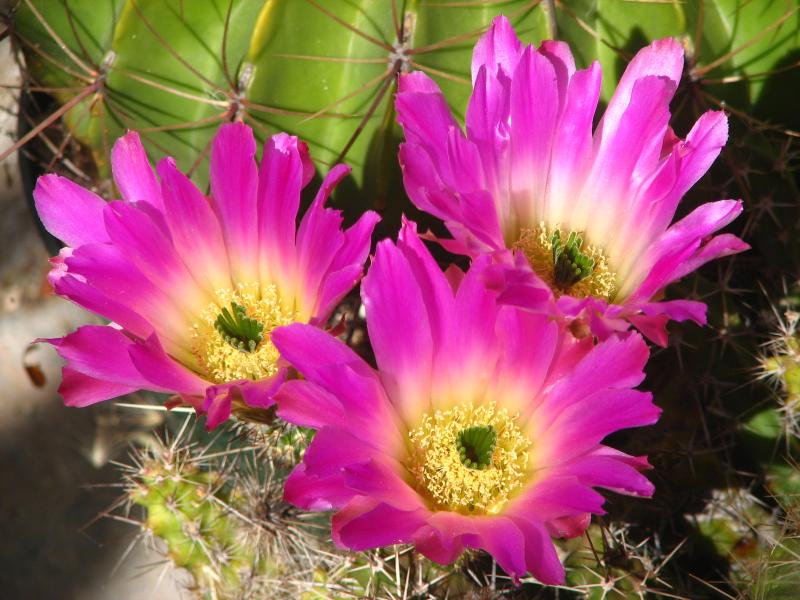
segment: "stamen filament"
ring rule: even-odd
[[[245,379],[257,380],[271,376],[277,371],[278,352],[270,340],[270,334],[275,327],[292,323],[296,318],[296,314],[284,308],[277,287],[252,284],[238,284],[236,290],[222,289],[216,292],[217,297],[202,313],[192,327],[192,337],[193,351],[207,378],[212,381],[223,382]]]
[[[418,484],[420,492],[439,508],[467,514],[495,514],[524,483],[528,475],[528,464],[531,442],[517,424],[517,416],[493,403],[476,406],[466,404],[424,415],[421,424],[408,433],[412,449],[408,467]]]

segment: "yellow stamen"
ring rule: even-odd
[[[191,330],[192,348],[208,379],[216,383],[245,379],[255,380],[271,376],[276,372],[279,353],[270,340],[270,333],[276,327],[289,324],[296,320],[296,313],[287,311],[283,308],[277,287],[273,285],[263,288],[256,284],[239,284],[236,290],[224,289],[216,291],[216,301],[209,304]],[[246,316],[255,320],[263,326],[263,339],[252,352],[247,352],[236,348],[224,338],[215,324],[223,308],[230,308],[233,302],[245,309]]]
[[[473,407],[470,403],[424,415],[421,424],[408,434],[412,449],[409,469],[416,479],[420,489],[439,509],[456,511],[465,514],[494,514],[500,510],[512,494],[521,488],[528,475],[529,452],[532,444],[516,423],[518,415],[512,415],[492,403]],[[482,468],[467,467],[459,452],[459,434],[467,428],[493,429],[497,435],[490,463]]]
[[[564,289],[556,283],[555,270],[553,255],[553,234],[560,227],[550,228],[542,221],[538,226],[531,228],[522,228],[518,240],[513,244],[513,248],[522,251],[533,269],[551,288],[557,296],[567,293],[572,296],[579,298],[590,296],[599,297],[612,301],[617,289],[616,274],[611,270],[608,258],[600,247],[589,244],[583,244],[581,252],[594,260],[594,266],[591,274]]]

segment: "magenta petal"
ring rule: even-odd
[[[707,308],[705,304],[699,301],[683,300],[671,300],[673,301],[651,302],[643,304],[637,307],[643,314],[628,315],[627,319],[643,334],[649,339],[662,347],[666,347],[668,340],[666,325],[670,320],[681,321],[691,320],[700,325],[705,325]]]
[[[708,111],[700,117],[687,136],[685,141],[678,140],[671,149],[669,159],[665,161],[664,170],[669,169],[676,172],[660,174],[650,183],[647,195],[656,198],[661,198],[655,211],[651,205],[642,203],[642,211],[646,210],[650,214],[642,215],[649,223],[648,228],[650,236],[657,235],[665,230],[674,216],[677,205],[683,196],[709,168],[718,156],[728,137],[728,119],[723,111]],[[669,186],[666,190],[661,188],[665,183]]]
[[[701,244],[697,251],[686,261],[681,264],[669,277],[679,279],[692,272],[711,260],[739,253],[750,249],[750,245],[740,239],[736,236],[731,234],[720,234],[705,243]]]
[[[275,395],[280,387],[285,381],[289,371],[285,368],[280,368],[276,373],[269,377],[256,381],[246,380],[224,384],[236,390],[236,393],[240,394],[243,401],[247,406],[264,409],[269,408],[275,404]]]
[[[420,410],[424,410],[429,400],[433,363],[432,334],[428,311],[419,285],[409,263],[395,245],[387,240],[378,244],[372,265],[362,284],[362,298],[367,314],[367,326],[370,339],[380,371],[382,380],[398,412],[407,423],[413,422]]]
[[[46,340],[55,346],[60,356],[66,361],[68,366],[86,375],[132,386],[147,387],[148,382],[133,364],[127,353],[136,343],[118,329],[108,326],[85,325],[79,328],[74,332],[62,338]]]
[[[456,560],[465,549],[461,536],[453,535],[447,531],[443,531],[432,526],[428,526],[422,527],[415,533],[413,541],[418,552],[435,562],[444,565],[450,564]]]
[[[453,188],[459,190],[463,193],[473,193],[482,191],[484,180],[482,158],[476,144],[466,138],[460,128],[450,126],[446,140],[446,147],[449,158],[449,165],[452,171],[452,180],[450,184]],[[489,198],[485,201],[488,208],[493,209],[494,205],[490,194],[484,192]]]
[[[437,388],[440,394],[449,395],[449,388],[461,385],[468,381],[480,388],[488,384],[497,369],[498,355],[500,351],[499,343],[496,293],[486,287],[484,273],[491,260],[490,256],[483,256],[476,259],[462,281],[457,291],[451,315],[440,315],[439,320],[446,324],[444,341],[438,344],[432,376],[439,384]],[[437,276],[444,288],[444,279],[440,271]],[[446,313],[449,302],[440,308],[440,312]]]
[[[513,518],[520,517],[526,518],[532,515],[542,521],[548,521],[587,514],[604,514],[602,507],[605,501],[603,496],[573,476],[560,476],[558,471],[550,473],[549,477],[533,485],[510,503],[505,513]]]
[[[331,475],[346,467],[370,460],[371,455],[376,454],[376,449],[370,446],[368,441],[356,437],[347,431],[326,427],[316,433],[312,442],[307,449],[303,459],[307,472],[311,475],[322,477]]]
[[[522,308],[555,316],[555,305],[553,293],[549,286],[532,271],[522,252],[517,251],[513,253],[506,251],[495,254],[496,262],[493,268],[487,270],[486,275],[487,285],[499,292],[498,303]]]
[[[54,175],[46,175],[38,178],[33,194],[37,211],[42,222],[48,232],[70,246],[75,247],[88,243],[107,242],[108,238],[103,221],[103,210],[106,203],[98,196],[65,178]]]
[[[286,378],[286,369],[280,369],[277,373],[270,377],[256,381],[242,380],[215,385],[209,385],[206,389],[199,414],[207,413],[206,428],[210,431],[229,419],[231,414],[234,401],[242,402],[248,406],[261,409],[267,409],[275,404],[275,393]],[[181,372],[175,373],[180,378]]]
[[[277,415],[286,421],[300,426],[318,429],[328,426],[346,429],[348,424],[342,403],[333,395],[311,382],[298,380],[291,380],[284,383],[278,391],[275,397],[278,406]]]
[[[50,269],[47,274],[47,282],[54,288],[60,279],[68,274],[66,263],[66,259],[72,256],[73,252],[72,248],[67,246],[61,248],[56,256],[50,257],[49,261],[50,265]]]
[[[553,543],[545,527],[540,523],[532,519],[516,516],[514,520],[515,525],[519,528],[525,540],[524,556],[527,569],[537,580],[547,585],[560,585],[564,583],[565,575],[564,568],[559,559]]]
[[[513,520],[504,516],[490,516],[470,517],[450,512],[434,512],[428,519],[429,525],[437,531],[432,534],[424,530],[418,532],[415,540],[418,550],[433,560],[444,563],[451,562],[457,557],[457,552],[465,546],[488,551],[502,568],[517,582],[526,572],[524,547],[525,541],[524,536]]]
[[[390,454],[398,451],[405,443],[397,427],[396,416],[375,372],[346,345],[329,334],[311,325],[295,324],[275,329],[270,338],[280,352],[283,359],[293,366],[308,380],[333,395],[341,402],[348,417],[350,429],[365,442]]]
[[[656,240],[647,251],[642,263],[649,266],[649,273],[630,298],[629,302],[640,302],[648,300],[669,283],[676,280],[714,258],[746,250],[749,246],[734,236],[730,235],[718,236],[703,244],[703,240],[735,219],[742,211],[742,202],[728,199],[704,204],[673,225]]]
[[[123,199],[132,202],[146,201],[159,210],[163,209],[160,189],[138,134],[134,132],[130,132],[117,140],[112,149],[111,158],[113,177]]]
[[[87,244],[76,249],[65,261],[70,276],[61,278],[56,284],[56,290],[88,309],[109,318],[140,338],[147,338],[155,327],[160,337],[173,352],[178,352],[186,342],[185,333],[189,326],[185,313],[177,303],[181,300],[169,294],[156,286],[131,262],[129,255],[118,247],[108,244]]]
[[[348,165],[342,164],[337,164],[332,167],[323,180],[317,193],[312,203],[313,205],[324,206],[327,202],[335,187],[346,177],[351,173],[352,169]]]
[[[64,366],[58,392],[62,397],[65,405],[72,407],[86,407],[98,402],[116,398],[140,389],[140,386],[133,386],[121,383],[111,382],[104,379],[97,379]]]
[[[623,494],[651,497],[654,491],[654,485],[638,471],[651,467],[645,457],[632,457],[601,445],[597,450],[578,458],[570,464],[559,467],[559,473],[575,476],[583,483],[589,486],[602,487]]]
[[[206,414],[206,430],[211,431],[230,418],[232,406],[232,401],[231,394],[229,389],[220,389],[215,386],[211,386],[206,389],[201,411],[196,408],[198,415],[202,414]]]
[[[167,157],[158,163],[158,171],[161,179],[165,214],[176,250],[191,271],[196,280],[203,283],[210,293],[232,287],[228,272],[229,268],[227,252],[220,224],[208,200],[183,173],[178,170],[173,159]]]
[[[176,251],[170,239],[166,236],[157,222],[144,210],[131,204],[120,202],[106,204],[104,215],[107,230],[113,242],[125,255],[150,281],[163,290],[180,297],[181,305],[198,311],[206,307],[207,302],[202,295],[199,288]]]
[[[454,189],[461,189],[460,182],[453,176],[451,163],[447,149],[447,140],[452,130],[460,132],[460,127],[453,117],[446,101],[438,87],[427,75],[419,71],[400,76],[399,92],[396,99],[397,118],[405,133],[406,139],[412,147],[405,150],[401,149],[401,164],[411,161],[417,163],[427,160],[432,169],[427,170],[432,174],[419,180],[423,188],[427,187],[429,192],[440,191],[443,185],[434,183],[439,180]]]
[[[564,96],[570,79],[575,73],[576,69],[575,61],[568,44],[566,42],[553,40],[543,40],[538,52],[549,60],[555,69],[558,81],[559,93],[562,97]]]
[[[491,555],[505,572],[509,574],[517,585],[528,570],[525,562],[526,554],[526,539],[514,520],[500,516],[492,516],[472,519],[475,532],[463,535],[464,544],[470,547],[483,549]]]
[[[664,235],[662,240],[657,241],[658,246],[666,245],[670,242],[674,243],[686,240],[701,239],[732,222],[742,211],[742,202],[738,200],[721,200],[704,204],[697,208],[688,215],[670,227]]]
[[[357,497],[352,500],[340,511],[332,517],[332,538],[338,546],[357,551],[412,541],[413,536],[425,523],[426,510],[422,509],[404,511],[366,497]]]
[[[357,265],[363,267],[369,253],[372,234],[375,226],[380,221],[380,217],[375,211],[366,211],[354,224],[345,231],[345,240],[341,249],[331,264],[331,273],[351,265]]]
[[[434,94],[441,95],[441,91],[438,85],[427,75],[422,71],[413,71],[409,73],[402,73],[399,79],[399,87],[398,92],[401,94],[410,94],[414,93],[427,94]],[[449,111],[444,111],[440,114],[449,114]],[[454,119],[451,123],[455,123]]]
[[[442,219],[458,219],[458,201],[453,192],[446,190],[434,163],[431,159],[430,154],[420,145],[406,142],[400,145],[399,159],[403,174],[404,187],[412,202],[419,208]]]
[[[87,284],[84,278],[68,275],[60,277],[53,282],[54,291],[59,295],[68,299],[80,306],[88,310],[104,317],[120,325],[135,335],[142,337],[150,335],[154,328],[140,315],[136,311],[109,297],[92,285]]]
[[[722,111],[707,111],[701,115],[687,136],[685,141],[671,151],[683,154],[680,166],[680,176],[673,194],[681,196],[704,175],[719,154],[728,139],[728,116]]]
[[[623,338],[614,336],[598,344],[575,365],[568,370],[560,380],[556,383],[536,410],[533,418],[539,426],[544,426],[568,407],[585,405],[585,399],[599,391],[610,389],[625,389],[638,385],[644,378],[643,368],[649,356],[647,345],[639,335],[631,334]]]
[[[554,222],[558,222],[569,214],[571,207],[561,199],[576,196],[583,186],[583,180],[590,170],[593,146],[592,133],[592,125],[600,94],[602,73],[599,62],[594,62],[589,68],[576,72],[570,80],[567,95],[567,100],[558,123],[558,132],[553,142],[552,158],[547,183],[547,208],[546,213]]]
[[[465,121],[467,135],[471,143],[475,145],[482,164],[484,183],[479,190],[470,190],[474,193],[484,192],[491,195],[495,204],[494,216],[498,221],[498,228],[502,228],[500,221],[507,221],[511,208],[513,174],[509,172],[512,153],[510,137],[510,102],[512,82],[504,71],[500,70],[494,75],[488,74],[486,67],[482,67],[477,76],[473,93],[468,104]],[[450,219],[447,224],[450,231],[456,238],[460,236],[449,221],[454,221],[460,225],[460,219]],[[503,248],[504,240],[501,235],[490,248]],[[461,217],[470,216],[462,208]]]
[[[451,167],[447,152],[446,141],[451,130],[461,130],[453,116],[448,104],[437,84],[421,71],[400,75],[396,106],[398,123],[403,127],[407,141],[422,148],[430,158],[445,182],[452,185],[457,184],[450,171]]]
[[[673,90],[677,87],[682,74],[684,53],[681,44],[672,37],[655,41],[639,51],[627,67],[606,110],[599,129],[600,135],[604,138],[609,131],[616,129],[630,102],[635,84],[644,78],[653,76],[663,78],[671,83]]]
[[[555,353],[559,346],[559,327],[546,315],[520,310],[510,307],[503,307],[496,318],[496,325],[498,341],[497,346],[500,356],[497,362],[493,393],[518,405],[522,418],[533,403],[530,399],[539,397],[539,392],[544,385],[555,358]]]
[[[299,207],[300,195],[305,180],[304,176],[308,150],[294,137],[282,133],[271,137],[264,146],[257,196],[258,202],[258,223],[262,254],[261,259],[261,268],[262,278],[267,278],[269,274],[276,271],[285,278],[293,277],[295,266],[295,251],[296,219]]]
[[[282,357],[298,370],[305,378],[337,397],[350,415],[375,416],[386,414],[385,404],[388,402],[376,374],[359,356],[343,343],[327,333],[313,326],[297,323],[288,326],[277,328],[272,332],[271,339],[280,352]]]
[[[660,158],[662,142],[669,120],[669,101],[674,92],[674,85],[671,81],[655,77],[646,77],[635,82],[631,92],[630,101],[619,119],[612,128],[611,122],[606,120],[609,114],[608,109],[604,117],[602,135],[596,142],[595,158],[592,170],[591,185],[598,189],[602,189],[607,197],[623,199],[631,198],[634,184],[645,174],[651,173]],[[629,206],[618,201],[617,210],[630,210]],[[620,244],[629,237],[621,235],[616,239]],[[590,201],[592,194],[586,194],[584,203]]]
[[[564,538],[568,539],[582,536],[591,523],[591,514],[585,513],[549,520],[544,523],[547,532],[552,537]]]
[[[479,244],[483,245],[486,249],[497,250],[503,248],[503,235],[491,195],[487,192],[482,190],[463,192],[460,196],[460,215],[458,227],[462,227],[469,231],[470,236],[475,238]],[[459,229],[454,228],[452,221],[445,220],[448,229],[453,235],[458,237]]]
[[[550,426],[538,433],[537,440],[541,445],[542,451],[535,457],[541,461],[541,465],[552,465],[568,461],[590,450],[611,433],[624,429],[654,424],[659,418],[661,410],[652,403],[651,394],[634,390],[623,389],[603,391],[585,397],[583,402],[574,403],[565,409]]]
[[[369,211],[360,217],[356,223],[344,232],[344,242],[331,263],[318,291],[318,308],[315,315],[315,319],[320,322],[327,319],[337,304],[358,282],[363,274],[365,262],[370,249],[373,230],[380,218],[376,213]]]
[[[259,183],[259,179],[255,160],[256,148],[255,140],[251,129],[242,123],[232,123],[221,126],[213,141],[210,166],[210,182],[214,205],[219,215],[234,271],[241,281],[256,281],[258,276],[257,251],[259,235],[257,216],[256,193]]]
[[[514,74],[511,85],[510,121],[511,125],[511,156],[512,187],[514,192],[519,192],[524,199],[517,208],[518,217],[524,223],[534,222],[538,213],[531,205],[544,196],[552,147],[561,106],[565,100],[564,96],[560,97],[553,63],[529,46],[524,51]]]
[[[698,301],[684,300],[674,300],[644,304],[641,308],[645,315],[652,316],[657,316],[663,314],[674,320],[679,321],[691,320],[701,325],[706,324],[706,316],[707,306],[703,303]]]
[[[344,468],[346,485],[351,489],[362,495],[387,504],[395,508],[408,511],[424,508],[422,499],[399,474],[403,469],[401,464],[373,458],[368,461],[352,464]]]
[[[500,15],[494,19],[489,29],[479,40],[474,48],[471,68],[473,85],[480,69],[484,66],[489,74],[493,76],[499,68],[509,74],[513,72],[519,59],[523,47],[506,16]]]
[[[417,233],[416,224],[403,217],[401,230],[398,234],[397,247],[413,273],[414,278],[422,293],[422,298],[425,303],[431,330],[432,339],[435,345],[441,345],[447,337],[447,333],[451,326],[454,309],[454,289]],[[463,280],[463,272],[460,272],[459,283]]]
[[[130,347],[129,351],[131,359],[137,370],[153,385],[157,386],[161,389],[188,395],[203,395],[209,383],[170,357],[164,352],[158,339],[154,334],[146,340]]]
[[[319,310],[319,294],[324,278],[344,243],[344,235],[341,229],[343,220],[340,212],[325,208],[324,204],[329,194],[338,181],[349,172],[349,168],[338,164],[328,175],[324,181],[316,198],[302,219],[297,234],[297,276],[300,280],[301,314],[316,315]]]
[[[361,279],[364,269],[363,264],[352,264],[327,274],[323,280],[318,295],[314,316],[309,321],[312,325],[325,326],[335,308],[347,294]]]
[[[60,339],[46,340],[55,346],[58,353],[66,362],[71,372],[69,381],[62,391],[65,404],[72,406],[82,406],[114,396],[99,397],[114,390],[125,389],[124,393],[144,388],[160,391],[165,391],[154,385],[139,371],[129,357],[129,350],[136,344],[121,331],[109,326],[95,326],[87,325]],[[83,381],[76,373],[90,378]],[[82,382],[90,386],[85,391],[82,387]],[[108,386],[104,389],[101,382],[108,382]]]
[[[627,317],[628,321],[640,332],[648,339],[659,346],[666,347],[668,342],[668,338],[667,325],[670,318],[665,314],[646,315],[640,314],[635,314]],[[703,308],[705,311],[705,304]]]
[[[305,464],[297,465],[287,479],[284,485],[284,496],[285,500],[304,510],[319,511],[326,511],[342,507],[353,498],[354,492],[344,485],[344,478],[342,474],[338,473],[332,476],[323,478],[307,475]]]
[[[542,287],[520,283],[515,283],[506,287],[502,294],[499,295],[498,300],[500,303],[527,309],[534,307],[538,307],[547,306],[551,296],[550,292]]]

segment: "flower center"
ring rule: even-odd
[[[497,434],[492,426],[474,426],[461,430],[456,437],[456,447],[459,453],[459,457],[463,465],[472,469],[486,469],[491,463],[493,454],[497,440]]]
[[[408,467],[420,488],[438,508],[468,514],[493,514],[498,512],[513,493],[521,487],[528,474],[529,451],[532,444],[516,423],[518,415],[512,415],[492,403],[475,407],[467,404],[425,415],[420,425],[408,433],[412,449]]]
[[[209,380],[220,383],[244,379],[258,380],[273,375],[277,370],[278,351],[270,341],[269,334],[276,327],[292,323],[296,318],[296,313],[284,309],[276,286],[272,285],[262,288],[257,284],[239,284],[236,290],[227,289],[217,290],[216,301],[209,304],[192,327],[191,334],[193,351]]]
[[[612,300],[617,289],[616,274],[611,271],[607,257],[601,248],[585,243],[579,232],[572,231],[564,238],[558,227],[551,231],[543,222],[531,229],[523,228],[517,241],[513,247],[522,251],[533,269],[554,291],[556,295],[569,294],[578,298],[593,296]]]
[[[242,352],[254,352],[259,344],[263,339],[263,325],[258,321],[247,316],[245,308],[235,302],[231,302],[231,312],[227,307],[223,307],[214,323],[215,328],[222,338],[231,346]]]

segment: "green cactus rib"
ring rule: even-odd
[[[217,0],[191,5],[175,0],[103,0],[94,12],[85,1],[65,4],[60,0],[23,0],[15,16],[15,28],[36,80],[49,87],[78,89],[99,75],[106,81],[103,93],[86,99],[64,118],[73,135],[91,148],[101,173],[107,173],[106,154],[111,142],[128,128],[140,130],[153,156],[173,155],[184,170],[194,167],[197,156],[207,153],[209,141],[220,123],[240,116],[253,126],[260,138],[283,129],[302,136],[321,165],[331,165],[348,147],[347,158],[359,186],[363,182],[365,161],[376,131],[392,132],[381,127],[390,108],[390,85],[397,70],[398,40],[395,17],[404,29],[407,43],[420,47],[445,42],[444,49],[434,48],[419,55],[420,63],[440,72],[444,86],[456,86],[462,106],[469,90],[469,56],[473,41],[499,9],[517,15],[523,31],[535,22],[538,39],[544,36],[542,12],[526,6],[531,2],[523,0],[458,9],[445,6],[418,9],[415,2],[401,3],[394,14],[382,0],[316,2],[312,0]],[[205,169],[195,168],[195,179],[205,184]],[[66,103],[71,91],[60,92],[58,100]],[[366,108],[375,103],[370,118],[365,118]],[[80,68],[74,58],[89,68]]]
[[[259,571],[265,568],[255,546],[241,543],[245,536],[240,521],[228,517],[227,506],[236,504],[237,499],[223,492],[218,482],[219,474],[185,466],[180,475],[154,462],[141,475],[136,485],[130,492],[131,500],[146,509],[147,515],[143,525],[166,543],[169,557],[175,565],[190,571],[199,589],[213,589],[215,593],[210,597],[234,597],[237,590],[241,589],[252,570]]]
[[[260,138],[283,129],[307,140],[323,171],[339,158],[352,165],[355,184],[377,198],[396,179],[396,138],[391,105],[395,75],[401,70],[422,69],[438,81],[457,115],[463,115],[470,89],[470,53],[475,40],[499,12],[509,16],[523,39],[533,42],[556,36],[570,43],[580,67],[599,59],[604,69],[604,98],[608,99],[626,61],[622,60],[649,39],[675,35],[684,41],[697,74],[717,77],[765,73],[797,45],[797,15],[791,12],[793,3],[773,2],[762,9],[745,0],[704,0],[700,2],[624,2],[620,0],[576,0],[568,3],[519,0],[474,2],[399,0],[210,0],[201,3],[167,0],[22,0],[14,18],[15,32],[25,52],[31,74],[44,86],[61,89],[55,95],[62,104],[99,76],[105,86],[69,111],[63,120],[73,135],[90,148],[101,174],[108,174],[107,156],[110,143],[127,129],[139,129],[155,159],[169,153],[203,185],[207,171],[197,165],[207,154],[210,140],[219,123],[239,117],[253,125]],[[748,100],[755,103],[763,83],[762,77],[747,86]],[[354,194],[347,200],[362,210],[373,201]],[[693,33],[702,22],[702,36]]]

